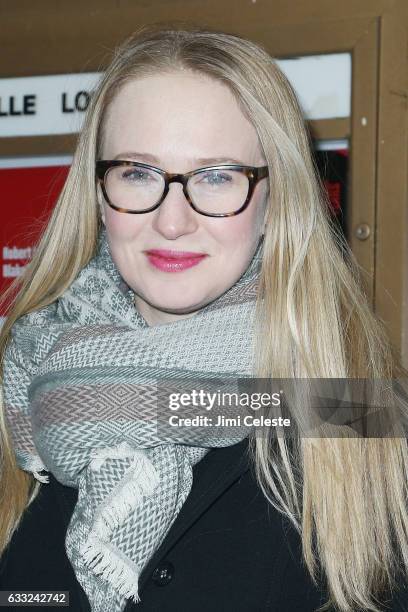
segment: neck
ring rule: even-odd
[[[135,295],[134,301],[137,310],[149,326],[153,326],[162,325],[175,322],[183,319],[190,318],[196,314],[201,309],[198,308],[191,312],[171,312],[158,309],[152,306],[137,295]]]

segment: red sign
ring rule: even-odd
[[[8,168],[0,167],[1,226],[0,231],[0,264],[1,268],[0,283],[0,292],[4,291],[16,277],[20,275],[33,252],[33,247],[36,243],[47,221],[51,211],[67,177],[69,166],[53,166]],[[0,311],[0,316],[6,314]]]

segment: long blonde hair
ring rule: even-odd
[[[312,160],[310,142],[298,102],[288,81],[264,48],[237,36],[198,28],[166,28],[154,26],[141,28],[118,48],[92,96],[67,180],[28,267],[2,299],[12,302],[0,334],[0,353],[2,363],[11,328],[18,317],[52,303],[66,290],[94,254],[101,223],[96,200],[94,162],[101,155],[106,114],[119,89],[128,81],[149,74],[183,68],[205,74],[226,84],[256,129],[270,170],[270,203],[264,241],[264,255],[257,312],[257,375],[266,378],[354,378],[393,379],[398,369],[382,325],[371,312],[360,286],[357,264],[331,222],[326,201]],[[404,437],[372,438],[351,437],[297,438],[291,448],[281,436],[275,446],[264,436],[251,439],[250,447],[259,484],[269,501],[288,517],[301,536],[305,562],[314,581],[322,569],[330,598],[328,604],[344,612],[358,608],[380,610],[374,599],[391,587],[399,565],[408,575],[407,444]],[[34,499],[41,485],[17,466],[3,413],[1,419],[1,448],[2,452],[0,552],[6,548],[28,504]],[[299,407],[291,406],[294,418]]]

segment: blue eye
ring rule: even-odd
[[[205,173],[202,179],[203,182],[208,182],[209,184],[218,185],[230,182],[232,181],[232,176],[229,174],[217,171],[215,171],[211,172]],[[206,181],[206,179],[210,180]]]
[[[132,169],[126,170],[122,172],[121,176],[124,180],[128,180],[134,182],[147,182],[156,179],[151,172],[138,168],[140,169]]]

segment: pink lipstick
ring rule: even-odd
[[[145,251],[146,256],[151,264],[158,269],[165,272],[177,272],[185,270],[199,264],[208,255],[200,253],[183,251],[155,249]]]

